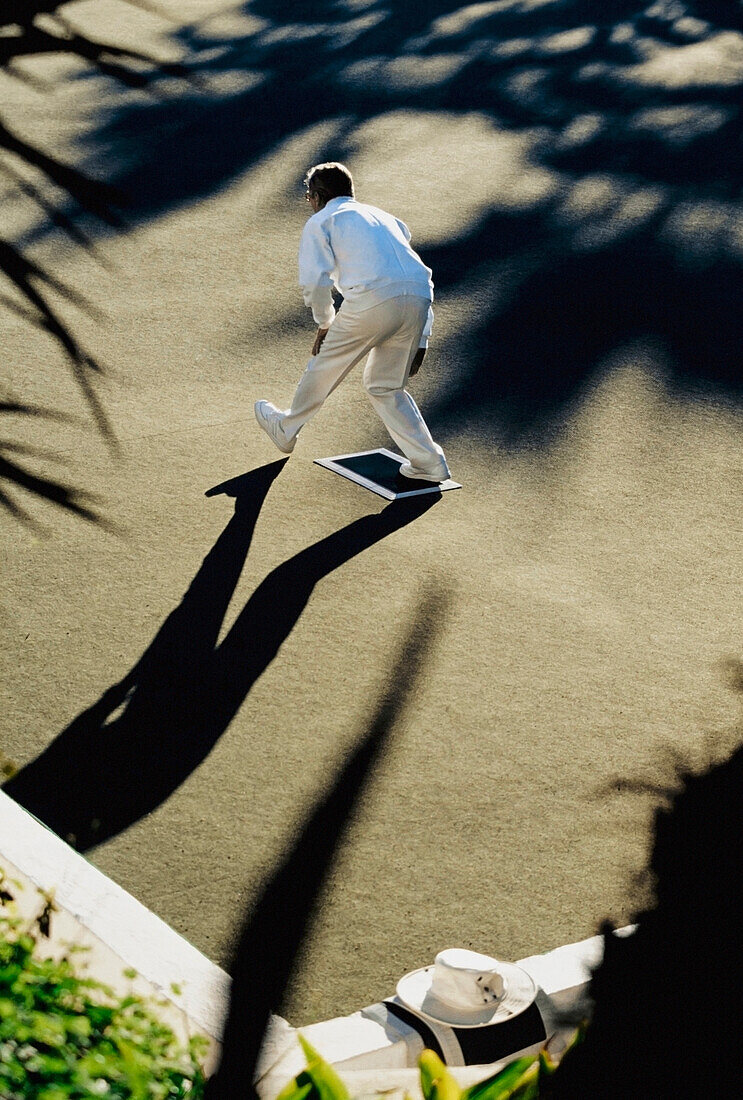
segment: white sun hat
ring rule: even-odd
[[[536,996],[536,985],[528,973],[520,967],[467,949],[451,948],[438,952],[433,965],[410,972],[399,980],[396,991],[401,1002],[412,1011],[431,1021],[457,1027],[481,1027],[504,1021],[518,1015],[532,1004]]]

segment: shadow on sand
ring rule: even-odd
[[[327,876],[383,750],[387,747],[393,727],[406,705],[447,610],[448,596],[430,595],[419,607],[391,668],[406,667],[406,676],[392,675],[388,678],[389,688],[381,700],[366,732],[349,753],[332,783],[310,813],[295,843],[289,848],[245,917],[230,969],[232,980],[230,1006],[224,1030],[221,1064],[207,1084],[206,1100],[234,1100],[257,1096],[252,1084],[265,1029],[271,1012],[281,1012],[289,982],[298,980],[296,960],[322,898]]]
[[[377,514],[362,517],[283,562],[262,580],[223,640],[216,644],[224,618],[246,561],[259,513],[271,486],[287,459],[282,459],[215,487],[207,495],[226,494],[235,498],[235,512],[199,570],[184,597],[133,669],[76,719],[36,758],[4,786],[6,792],[79,850],[85,851],[122,831],[161,804],[206,758],[298,621],[317,583],[337,568],[426,512],[439,498],[438,494],[392,503]]]

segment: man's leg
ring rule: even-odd
[[[289,410],[283,413],[279,421],[283,433],[289,441],[293,440],[304,425],[321,407],[323,403],[353,367],[368,353],[374,342],[374,335],[364,323],[364,315],[355,315],[349,310],[341,309],[330,327],[318,354],[310,359],[298,384]]]
[[[369,398],[392,438],[407,458],[411,468],[410,475],[435,481],[448,479],[449,471],[443,450],[434,440],[413,398],[404,388],[412,360],[417,350],[428,312],[429,303],[421,298],[410,296],[388,300],[375,309],[382,310],[385,306],[394,330],[388,338],[375,346],[370,355],[364,371],[363,382]]]

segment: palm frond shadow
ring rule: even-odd
[[[61,0],[7,0],[0,11],[0,70],[17,80],[29,82],[40,92],[52,91],[20,68],[18,62],[51,54],[74,57],[128,89],[149,89],[163,75],[192,82],[194,78],[182,64],[159,60],[146,53],[91,39],[71,22]],[[62,231],[77,246],[86,250],[106,267],[104,259],[75,220],[81,210],[114,230],[126,225],[120,211],[128,202],[122,190],[58,159],[16,134],[0,113],[0,167],[16,191],[31,201],[48,221]],[[0,273],[13,288],[18,299],[1,296],[0,302],[29,324],[46,332],[62,350],[99,433],[114,454],[118,448],[114,429],[95,390],[94,379],[104,374],[104,365],[84,347],[54,305],[51,291],[99,320],[100,314],[78,293],[25,256],[21,245],[0,237]],[[103,518],[84,493],[51,478],[37,476],[7,455],[11,445],[0,442],[0,504],[17,518],[36,526],[29,513],[14,499],[14,489],[51,501],[93,523],[104,524]],[[15,171],[14,160],[39,175],[37,184]],[[136,0],[125,0],[132,5],[162,16],[156,5]],[[65,198],[50,200],[45,191],[60,191]]]
[[[18,501],[16,491],[20,490],[44,500],[86,520],[100,525],[109,530],[115,529],[102,515],[95,497],[51,476],[35,472],[30,468],[26,460],[41,460],[46,463],[57,458],[56,454],[46,450],[0,439],[0,505],[16,519],[37,530],[42,530],[41,526]],[[41,407],[11,399],[0,401],[0,414],[14,415],[60,422],[70,422],[73,418]]]
[[[0,163],[0,171],[9,178],[18,192],[31,200],[47,217],[50,225],[63,231],[71,241],[93,256],[106,270],[110,270],[110,266],[104,254],[97,248],[90,235],[83,230],[68,213],[53,203],[45,196],[41,187],[27,180],[8,163]]]
[[[328,793],[320,800],[305,823],[300,836],[272,876],[244,924],[231,968],[232,990],[220,1066],[207,1085],[206,1100],[230,1100],[257,1095],[252,1084],[265,1031],[272,1011],[279,1011],[291,974],[296,974],[295,961],[309,929],[333,860],[354,816],[364,790],[419,677],[445,612],[446,598],[431,595],[425,599],[390,670],[391,687],[383,697],[368,730],[347,759]]]

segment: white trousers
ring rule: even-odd
[[[415,469],[436,477],[448,478],[449,472],[443,450],[433,439],[413,398],[404,388],[428,314],[430,302],[421,296],[405,295],[386,300],[370,308],[358,312],[346,302],[331,325],[318,354],[310,359],[298,385],[290,408],[279,423],[288,439],[294,438],[354,366],[368,353],[368,360],[363,373],[363,385],[374,408],[394,441]]]

